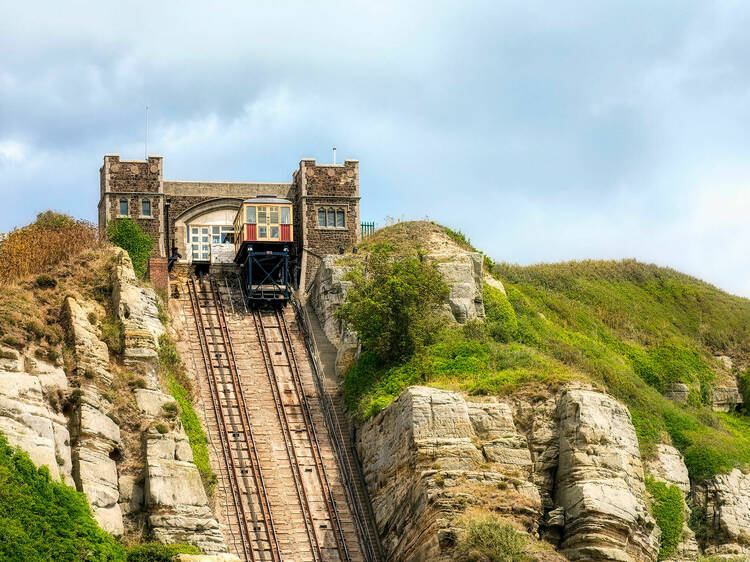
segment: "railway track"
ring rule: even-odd
[[[202,280],[199,284],[191,278],[188,282],[188,290],[205,369],[208,379],[211,406],[219,426],[218,436],[220,441],[221,457],[227,477],[236,524],[233,528],[239,530],[239,549],[247,561],[263,560],[280,561],[282,557],[275,531],[268,495],[262,473],[256,443],[245,405],[245,399],[217,288],[212,280],[207,291]]]
[[[302,363],[298,363],[295,347],[296,326],[290,328],[283,309],[245,310],[245,316],[235,313],[232,292],[226,283],[222,288],[210,278],[205,280],[188,279],[187,290],[200,355],[205,374],[201,381],[201,393],[210,396],[204,407],[210,435],[220,446],[215,448],[225,509],[225,533],[231,550],[245,560],[314,562],[357,561],[364,560],[342,485],[342,475],[337,472],[325,427],[320,441],[316,427],[322,420],[309,402],[305,390],[311,386],[305,379],[306,352]],[[222,302],[222,290],[228,298],[234,318],[228,322]],[[238,346],[236,356],[233,335]],[[198,348],[191,352],[197,357]]]

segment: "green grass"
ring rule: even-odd
[[[74,560],[125,560],[124,548],[97,526],[83,494],[52,480],[46,467],[36,468],[26,453],[10,447],[5,437],[0,433],[0,538],[0,559],[32,561],[51,560],[61,561]]]
[[[480,394],[509,394],[541,383],[552,390],[571,378],[585,379],[606,390],[629,407],[643,456],[652,455],[658,442],[671,442],[683,452],[692,479],[698,480],[739,467],[750,467],[750,418],[739,415],[715,415],[710,408],[713,386],[730,374],[714,357],[729,354],[739,366],[750,364],[750,302],[671,269],[626,260],[572,262],[524,267],[497,263],[491,272],[504,283],[508,297],[492,287],[484,287],[487,323],[446,329],[436,342],[396,365],[382,366],[366,349],[357,364],[345,375],[345,395],[352,410],[362,420],[378,412],[409,385],[422,384]],[[428,223],[402,223],[378,230],[367,243],[391,244],[395,252],[406,256],[411,242],[413,255],[437,231]],[[691,387],[688,405],[677,406],[662,394],[677,381]],[[750,396],[750,373],[739,373],[742,391]],[[448,236],[464,247],[469,243],[460,233],[449,231]]]
[[[216,476],[212,471],[210,466],[207,445],[208,441],[197,414],[193,406],[189,383],[185,376],[185,369],[173,341],[165,334],[160,337],[159,360],[161,369],[166,379],[169,391],[175,399],[179,406],[180,418],[187,436],[189,440],[195,464],[200,473],[207,492],[212,495],[216,481]]]
[[[678,486],[665,484],[650,477],[645,480],[646,488],[653,498],[652,511],[661,532],[660,548],[658,556],[659,560],[667,559],[673,556],[679,543],[684,523],[684,511],[682,494]]]

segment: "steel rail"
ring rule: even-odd
[[[261,510],[272,559],[274,562],[282,560],[281,553],[272,516],[270,503],[261,468],[255,438],[248,414],[243,390],[236,364],[234,352],[219,293],[215,282],[212,278],[209,282],[221,336],[227,358],[227,362],[239,412],[242,426],[249,455],[251,455],[250,464]]]
[[[208,347],[208,342],[205,330],[205,326],[199,303],[195,280],[191,278],[188,282],[188,290],[189,294],[205,368],[209,381],[209,386],[213,408],[217,421],[221,425],[218,432],[220,440],[230,488],[240,529],[241,544],[246,558],[254,561],[255,557],[250,540],[249,528],[243,502],[240,496],[239,487],[239,480],[228,437],[227,425],[221,404],[218,397],[218,387],[212,361]]]
[[[323,560],[321,546],[318,539],[311,507],[300,469],[299,461],[293,439],[291,428],[285,406],[282,401],[280,384],[272,361],[272,357],[263,321],[262,312],[255,307],[252,312],[261,352],[272,392],[279,422],[281,427],[287,453],[298,498],[312,555],[314,560]]]
[[[382,548],[375,528],[371,528],[374,524],[374,516],[361,467],[353,441],[347,444],[342,443],[339,435],[343,433],[337,412],[331,402],[320,374],[319,360],[315,338],[307,324],[309,320],[308,312],[294,295],[291,301],[309,356],[312,371],[329,427],[340,469],[344,477],[350,503],[351,510],[356,520],[360,544],[365,549],[368,562],[380,562],[383,558]],[[353,481],[355,470],[362,486],[361,494]],[[349,461],[350,454],[354,461],[354,469]]]
[[[290,369],[294,386],[302,411],[306,434],[310,443],[318,477],[330,519],[334,526],[334,534],[340,558],[346,562],[350,559],[337,508],[331,490],[329,481],[323,463],[319,442],[314,425],[302,382],[288,327],[282,311],[275,308],[274,311],[282,338],[282,342]]]

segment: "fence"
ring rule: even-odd
[[[363,240],[373,234],[375,230],[375,222],[361,222],[361,237]]]

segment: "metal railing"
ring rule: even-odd
[[[375,222],[361,222],[361,237],[363,240],[373,234],[375,230]]]

